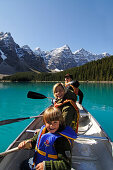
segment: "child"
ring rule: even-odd
[[[18,146],[19,149],[24,148],[33,148],[34,145],[36,145],[35,148],[35,152],[33,160],[32,168],[36,167],[34,168],[37,170],[45,170],[43,169],[50,170],[70,170],[71,168],[71,141],[75,139],[76,139],[77,135],[76,134],[72,129],[71,127],[65,126],[64,120],[60,110],[57,108],[53,107],[49,107],[44,113],[43,117],[44,123],[45,125],[42,126],[39,133],[37,134],[38,138],[35,136],[34,138],[21,142]]]
[[[59,108],[61,111],[63,115],[66,125],[70,126],[74,129],[72,130],[75,130],[77,134],[78,130],[78,126],[79,116],[79,110],[77,106],[76,105],[76,95],[71,90],[67,90],[65,86],[64,87],[63,83],[58,83],[54,85],[53,89],[53,93],[56,99],[55,103],[54,101],[54,106]]]

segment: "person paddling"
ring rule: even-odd
[[[80,83],[77,81],[79,80],[73,81],[73,76],[70,74],[66,74],[65,77],[65,86],[69,89],[73,91],[78,97],[79,95],[79,104],[82,104],[83,98],[83,92],[79,89]]]
[[[77,135],[70,126],[65,126],[65,124],[61,111],[57,108],[51,106],[45,111],[43,116],[44,124],[46,124],[42,126],[39,133],[31,139],[21,142],[18,146],[19,149],[25,148],[30,149],[35,147],[35,152],[34,157],[32,163],[30,163],[26,165],[23,162],[23,167],[21,167],[21,170],[24,169],[28,170],[32,169],[41,170],[47,169],[45,170],[70,170],[71,168],[71,150],[72,146],[71,145],[73,140],[77,138]]]

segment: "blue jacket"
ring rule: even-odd
[[[67,126],[66,127],[63,131],[54,133],[45,133],[46,129],[45,125],[43,125],[40,130],[40,132],[38,136],[36,145],[35,150],[34,161],[33,159],[34,163],[32,163],[36,166],[39,163],[44,161],[57,160],[57,153],[54,147],[54,143],[56,139],[63,136],[67,138],[71,145],[71,140],[73,140],[77,138],[77,135],[71,127]]]

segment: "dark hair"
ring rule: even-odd
[[[68,73],[68,74],[65,75],[65,79],[67,77],[70,77],[73,81],[73,75],[72,75]]]
[[[72,85],[77,88],[81,85],[80,84],[77,80],[73,82]]]

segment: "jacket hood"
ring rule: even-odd
[[[77,98],[75,94],[75,93],[68,89],[63,98],[63,100],[70,99],[74,101],[75,103]]]

